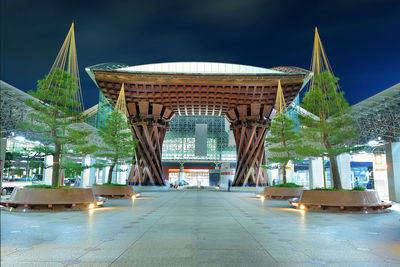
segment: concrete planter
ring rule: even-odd
[[[375,190],[355,191],[335,191],[313,190],[303,190],[303,191],[298,201],[293,201],[294,205],[303,209],[326,210],[324,209],[337,210],[368,210],[366,209],[374,210],[385,209],[392,206],[390,205],[392,204],[384,202],[380,200],[379,196]]]
[[[321,205],[332,206],[349,206],[353,205],[360,206],[374,206],[378,205],[382,203],[378,195],[375,190],[355,191],[338,191],[308,190],[304,190],[300,198],[299,202],[306,204],[313,204],[317,203]]]
[[[7,207],[22,208],[35,209],[39,210],[44,209],[86,209],[95,207],[99,204],[95,197],[91,188],[58,189],[34,188],[15,188],[9,199],[5,200],[1,204]]]
[[[127,198],[132,196],[136,194],[135,193],[132,186],[111,186],[93,185],[93,187],[92,187],[94,195],[98,196],[107,197],[112,197],[110,198],[117,197],[127,197]]]
[[[263,196],[267,199],[287,199],[299,197],[304,188],[302,187],[265,187],[263,192]]]
[[[13,192],[10,197],[9,201],[19,204],[60,204],[83,203],[92,203],[96,200],[92,190],[89,188],[63,189],[22,188],[15,188]]]

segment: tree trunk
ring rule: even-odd
[[[286,178],[286,169],[287,163],[286,161],[283,165],[283,184],[286,184],[287,183]]]
[[[342,189],[342,188],[339,171],[338,167],[337,160],[336,156],[331,156],[331,155],[329,156],[330,162],[330,171],[332,179],[333,184],[333,188],[338,189]]]
[[[59,186],[60,168],[60,161],[61,149],[61,145],[59,144],[55,144],[55,152],[53,156],[53,163],[52,182],[52,186],[54,187]]]
[[[112,183],[112,176],[113,170],[115,166],[115,163],[113,163],[110,167],[108,175],[108,179],[107,183]]]

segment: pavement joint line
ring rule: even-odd
[[[296,251],[304,255],[310,259],[312,259],[311,256],[305,253],[306,250],[305,249],[301,250],[302,251],[296,249],[295,245],[290,242],[286,242],[290,247],[291,245],[291,249]],[[268,229],[272,228],[268,226],[262,228]],[[238,208],[237,206],[230,204],[236,208]],[[280,234],[278,232],[274,232],[272,233],[276,233]],[[251,234],[253,237],[254,238],[256,239],[253,235]],[[266,249],[263,245],[262,248],[263,246],[266,251]],[[267,252],[269,255],[268,251]]]
[[[228,209],[227,210],[225,205],[226,212],[227,211],[236,222],[252,237],[264,250],[273,260],[278,266],[279,264],[278,260],[273,257],[263,245],[248,231],[248,229],[243,226],[231,213]],[[237,209],[237,207],[233,205],[224,197],[222,198],[226,201],[225,202],[231,205],[235,208]]]
[[[107,242],[115,240],[116,239],[111,240],[107,240],[103,239],[103,241],[102,241],[97,245],[91,248],[95,248],[94,249],[99,247],[103,244]],[[84,249],[85,252],[78,257],[74,259],[78,260],[91,252],[93,251],[87,250]],[[63,265],[66,266],[70,264],[65,264],[67,265]],[[119,212],[117,213],[119,213],[123,212],[121,211]],[[114,260],[111,264],[115,261],[116,260]],[[57,261],[61,263],[63,262]],[[111,237],[110,239],[112,239]]]
[[[388,259],[388,257],[381,255],[380,255],[375,252],[377,251],[366,247],[362,247],[360,250],[360,247],[358,247],[352,244],[353,243],[349,241],[348,243],[350,247],[351,247],[355,250],[357,250],[361,252],[361,253],[365,253],[372,254],[384,260]],[[400,260],[399,258],[399,262],[400,264]]]
[[[124,232],[130,234],[122,239],[118,236],[114,242],[107,242],[106,247],[121,243],[120,247],[111,255],[104,256],[103,264],[107,266],[136,238],[153,222],[161,216],[161,220],[168,219],[167,223],[158,221],[128,251],[123,254],[111,266],[128,264],[132,253],[150,238],[154,243],[152,231],[181,218],[188,222],[183,227],[194,222],[199,221],[194,227],[190,227],[189,232],[197,231],[200,235],[200,239],[209,227],[203,227],[202,223],[209,225],[220,222],[218,229],[222,229],[224,234],[230,234],[224,225],[229,221],[230,233],[234,234],[234,229],[250,242],[250,246],[257,249],[258,258],[267,256],[261,247],[254,243],[251,239],[255,238],[279,261],[280,267],[288,261],[300,264],[311,265],[310,259],[325,261],[327,265],[337,265],[370,264],[393,265],[400,264],[400,257],[395,250],[384,250],[391,244],[395,244],[399,240],[396,234],[397,230],[399,210],[392,213],[395,217],[384,214],[377,216],[369,216],[367,220],[361,220],[360,214],[352,214],[348,216],[326,214],[322,215],[331,218],[335,222],[326,222],[312,212],[306,213],[306,224],[299,228],[300,217],[288,212],[275,209],[284,207],[283,201],[260,203],[236,199],[237,195],[216,193],[205,195],[208,199],[204,203],[204,199],[188,193],[183,198],[175,201],[165,194],[160,201],[138,205],[131,209],[130,207],[117,209],[124,211],[124,218],[110,220],[114,222],[120,221],[117,226],[121,227],[136,219],[156,205],[165,206],[156,211],[154,215],[148,217],[136,228]],[[52,246],[52,242],[38,242],[38,234],[50,227],[46,224],[37,224],[37,220],[44,221],[34,214],[32,225],[41,225],[40,230],[31,228],[26,222],[27,214],[22,214],[20,218],[23,226],[29,227],[21,231],[34,236],[20,244],[12,241],[22,239],[22,234],[9,234],[10,226],[3,228],[10,243],[5,245],[5,253],[17,253],[1,259],[2,264],[16,264],[21,257],[23,262],[36,262],[30,255],[43,252],[42,246]],[[79,219],[72,218],[62,230],[67,231],[73,230],[73,235],[62,235],[57,237],[67,238],[69,243],[73,241],[73,237],[82,235],[88,228],[80,229],[75,225],[84,225],[88,215],[84,212],[76,212],[80,214]],[[104,234],[111,235],[110,231],[105,232],[103,227],[94,227],[92,234],[84,234],[92,240],[85,246],[78,245],[76,253],[68,254],[70,260],[81,254],[85,248],[94,246]],[[286,234],[271,236],[267,233],[274,230],[279,232],[285,228],[294,228],[293,242],[288,244],[280,242],[291,235]],[[251,215],[260,219],[252,222],[241,212],[231,207],[247,209]],[[97,255],[102,255],[101,251],[84,257],[82,265],[95,263],[90,260]],[[296,251],[295,257],[291,259],[282,254],[284,249]],[[52,259],[45,255],[35,263],[46,262],[51,266]],[[95,218],[107,222],[107,213],[98,213]],[[247,235],[232,217],[239,221],[248,231],[253,236]],[[303,250],[296,248],[302,246],[303,237],[306,237],[307,249]],[[256,222],[262,221],[271,226],[269,230]],[[369,227],[362,228],[353,226],[357,221]],[[349,255],[342,258],[339,252],[344,249]],[[340,251],[330,251],[330,244],[334,245]],[[225,246],[234,254],[234,247],[229,244]],[[24,251],[23,247],[33,247],[35,251]],[[322,240],[317,243],[313,243],[313,239],[319,236]],[[335,239],[347,239],[348,242],[335,242]],[[7,221],[15,217],[5,213]],[[349,225],[339,220],[342,218],[353,225]],[[140,252],[147,256],[151,252]],[[270,258],[270,264],[274,266],[274,261]],[[194,253],[202,256],[205,252]],[[61,265],[59,259],[54,262]],[[123,230],[116,227],[114,231]],[[175,228],[171,231],[180,231]],[[224,212],[228,209],[231,213]],[[83,238],[77,238],[78,242]],[[15,251],[20,247],[21,251]],[[128,203],[123,202],[123,206]]]
[[[166,216],[164,215],[162,215],[142,233],[139,237],[130,244],[123,252],[108,265],[109,267],[113,265],[123,254],[137,243],[150,229],[164,217]],[[172,200],[175,200],[175,203],[177,199],[171,198],[170,196],[170,198],[166,200],[163,204],[158,207],[157,209],[164,206]],[[181,196],[178,200],[183,197]]]

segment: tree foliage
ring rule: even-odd
[[[275,115],[271,124],[270,131],[270,136],[265,139],[271,146],[267,149],[272,155],[268,157],[269,161],[276,163],[280,163],[282,167],[283,177],[283,183],[286,184],[287,183],[286,174],[286,166],[291,159],[292,161],[299,160],[299,157],[297,152],[300,139],[299,133],[295,131],[294,121],[282,112],[280,112]]]
[[[43,79],[38,81],[37,90],[28,93],[36,99],[26,100],[26,105],[30,107],[34,111],[27,115],[30,121],[25,121],[18,126],[36,138],[44,145],[35,148],[44,155],[53,155],[53,163],[52,186],[58,186],[60,181],[60,169],[62,157],[68,155],[83,155],[92,153],[98,148],[94,145],[89,145],[87,138],[91,133],[89,131],[80,129],[81,124],[85,118],[78,108],[80,104],[74,97],[78,89],[76,80],[67,72],[56,68],[52,73],[48,75]]]
[[[75,162],[70,160],[65,160],[62,162],[62,166],[65,171],[65,177],[71,178],[75,178],[79,176],[84,170],[90,167],[79,162]]]
[[[132,133],[126,119],[125,115],[118,110],[114,110],[113,112],[108,115],[106,119],[105,126],[100,128],[99,134],[101,137],[105,146],[100,149],[100,152],[96,155],[99,157],[104,157],[110,160],[109,167],[110,165],[108,176],[108,183],[112,183],[112,173],[116,165],[119,164],[133,163],[134,159],[135,151],[134,149],[136,144],[139,141],[132,139]]]
[[[320,74],[315,76],[313,90],[307,91],[303,100],[302,107],[316,116],[304,115],[299,118],[302,125],[301,133],[304,141],[300,151],[304,156],[314,156],[319,157],[324,156],[328,156],[330,161],[332,179],[334,188],[338,189],[342,189],[336,156],[357,149],[350,143],[358,134],[354,127],[352,118],[346,115],[350,108],[348,103],[344,97],[344,92],[339,90],[338,81],[339,79],[329,72],[325,71]]]

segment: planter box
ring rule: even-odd
[[[379,196],[375,190],[355,191],[334,191],[304,190],[301,195],[299,202],[305,205],[310,204],[315,204],[327,206],[366,206],[368,207],[373,206],[382,205],[382,201],[380,200]]]
[[[21,209],[42,210],[48,211],[49,210],[75,210],[90,209],[103,204],[104,200],[96,198],[91,188],[58,189],[36,188],[15,188],[9,199],[0,202],[0,204],[9,208]]]
[[[91,203],[95,202],[95,197],[93,193],[92,189],[88,188],[64,189],[53,189],[31,188],[15,188],[8,201],[16,204],[40,204],[44,205],[51,204],[73,204],[71,203],[80,204]]]
[[[384,202],[380,200],[379,196],[375,190],[355,191],[335,191],[313,190],[303,190],[300,199],[294,199],[288,200],[291,204],[301,209],[320,211],[326,210],[331,211],[368,211],[366,210],[375,211],[379,211],[391,207],[391,203]]]
[[[304,189],[303,187],[265,187],[263,192],[263,196],[267,199],[286,199],[295,198],[299,197]]]
[[[92,189],[94,194],[94,195],[98,196],[109,197],[131,197],[131,196],[135,195],[135,193],[132,186],[109,186],[93,185]]]

